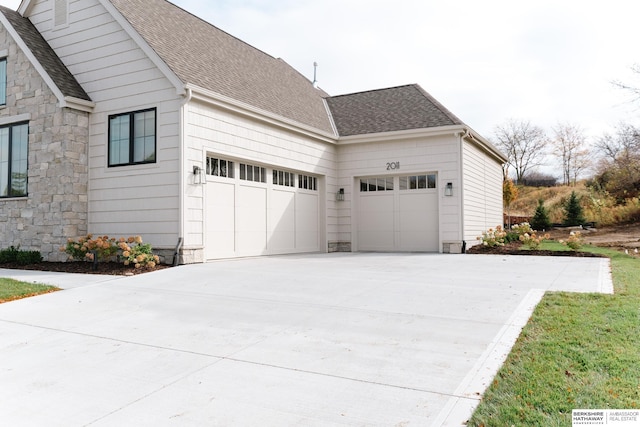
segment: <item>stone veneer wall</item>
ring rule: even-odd
[[[28,149],[28,197],[18,198],[0,198],[0,248],[20,245],[20,249],[39,250],[47,261],[63,261],[68,257],[58,249],[69,239],[87,234],[88,190],[88,156],[89,118],[87,113],[57,106],[57,99],[33,66],[6,31],[0,25],[0,50],[7,50],[7,97],[6,106],[0,108],[0,118],[4,124],[13,117],[18,118],[26,114],[30,115]]]

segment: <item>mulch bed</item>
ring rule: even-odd
[[[605,257],[604,255],[587,252],[566,250],[568,251],[535,250],[531,250],[521,249],[522,244],[518,242],[513,242],[502,246],[491,247],[480,245],[476,245],[468,249],[465,253],[472,254],[482,254],[505,255],[517,255],[540,256],[557,256],[580,257]]]
[[[135,267],[127,266],[121,263],[111,262],[98,262],[96,271],[93,268],[93,263],[89,262],[73,261],[67,262],[42,262],[37,264],[23,265],[15,263],[0,263],[0,268],[57,272],[74,273],[114,275],[120,275],[129,276],[158,270],[171,267],[169,266],[160,264],[151,269],[143,268],[136,269]]]

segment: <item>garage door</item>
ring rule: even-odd
[[[320,231],[318,179],[314,176],[214,157],[209,157],[207,161],[205,195],[205,254],[208,259],[306,252],[315,252],[320,250]]]
[[[437,178],[435,174],[422,174],[421,175],[363,178],[359,179],[359,189],[357,210],[358,250],[365,251],[405,251],[438,252],[439,235]]]

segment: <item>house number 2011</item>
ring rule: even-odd
[[[386,163],[386,170],[395,170],[400,169],[400,162],[398,161],[396,162],[390,162]]]

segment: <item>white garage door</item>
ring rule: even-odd
[[[437,252],[439,236],[438,223],[438,202],[437,181],[435,173],[407,176],[366,178],[359,179],[360,184],[358,202],[358,236],[357,249],[363,251],[412,251]]]
[[[205,255],[207,259],[305,252],[315,252],[320,250],[320,231],[318,178],[304,174],[275,169],[217,158],[209,157],[207,161],[205,195]]]

